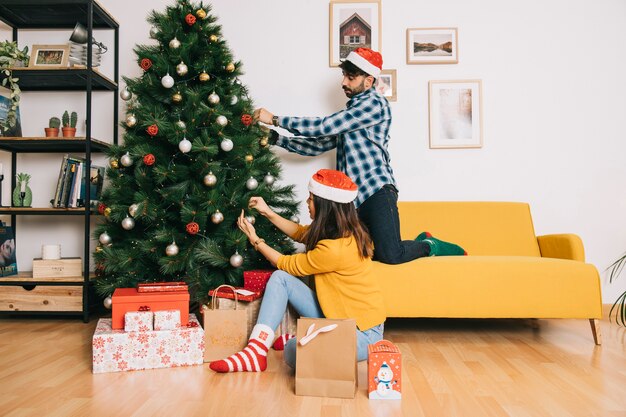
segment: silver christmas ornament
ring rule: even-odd
[[[109,295],[109,297],[107,297],[103,300],[103,304],[106,309],[111,309],[112,307],[112,299]]]
[[[128,114],[126,117],[126,125],[131,128],[135,126],[137,122],[137,120],[134,114]]]
[[[226,152],[228,152],[232,150],[234,146],[234,145],[231,139],[225,138],[221,141],[220,145],[221,149]]]
[[[128,216],[124,219],[123,219],[121,224],[124,229],[127,230],[132,230],[135,226],[135,220],[131,217]]]
[[[184,121],[180,120],[178,120],[175,124],[177,128],[181,130],[185,130],[186,129],[186,125]]]
[[[230,258],[230,263],[233,267],[237,268],[242,266],[243,262],[243,257],[236,251]]]
[[[129,214],[133,217],[136,217],[139,208],[138,204],[134,203],[130,205],[128,209]]]
[[[255,217],[251,215],[247,215],[249,216],[245,216],[245,218],[250,224],[254,225],[255,223]]]
[[[163,78],[162,76],[161,82],[162,86],[169,89],[170,88],[171,88],[174,86],[175,82],[172,76],[168,75],[170,74],[168,72]]]
[[[122,100],[127,101],[131,99],[132,97],[132,93],[127,89],[129,88],[126,88],[120,92],[120,98],[121,96]]]
[[[154,39],[158,36],[160,32],[158,28],[154,27],[151,27],[149,32],[150,38]]]
[[[186,153],[188,153],[192,148],[192,143],[185,137],[180,141],[178,146],[181,152]]]
[[[188,69],[187,65],[183,62],[182,61],[177,65],[176,70],[177,74],[181,76],[187,75]]]
[[[130,156],[128,152],[127,153],[123,155],[120,159],[120,162],[123,166],[128,167],[132,166],[133,164],[133,160]]]
[[[222,222],[224,219],[224,217],[222,213],[218,210],[216,210],[211,216],[211,220],[214,224],[218,224]]]
[[[212,92],[208,97],[208,102],[212,105],[217,105],[220,101],[220,97],[214,92]]]
[[[211,172],[210,172],[204,177],[203,181],[204,185],[211,187],[215,186],[217,182],[217,177]]]
[[[270,186],[274,183],[275,179],[276,178],[269,173],[267,173],[264,178],[264,183],[269,186]]]
[[[221,115],[219,115],[216,119],[217,124],[218,124],[223,127],[227,125],[228,121],[228,120],[225,116]]]
[[[294,215],[290,217],[290,220],[295,223],[299,223],[300,221],[299,217],[295,215]]]
[[[230,101],[231,105],[236,105],[238,102],[238,97],[236,96],[232,96]]]
[[[104,245],[109,245],[112,241],[112,239],[110,235],[105,231],[99,237],[99,242]]]
[[[174,240],[170,245],[167,246],[165,251],[167,256],[174,256],[178,254],[179,252],[179,248],[176,244]]]
[[[180,47],[181,45],[180,41],[175,37],[169,43],[169,47],[173,49],[176,49]]]
[[[255,190],[258,186],[258,182],[254,177],[250,177],[246,182],[246,187],[250,190]]]

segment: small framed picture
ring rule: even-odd
[[[407,31],[407,64],[458,64],[458,37],[457,28],[409,28]]]
[[[396,75],[397,71],[394,69],[389,70],[382,70],[380,75],[376,81],[375,87],[377,92],[386,97],[388,101],[397,101]]]
[[[48,68],[64,68],[68,66],[69,54],[69,44],[63,45],[32,45],[32,51],[29,63],[29,68],[39,68],[43,69]]]
[[[452,81],[429,81],[429,112],[430,148],[482,148],[482,80],[454,80]]]
[[[353,50],[359,47],[369,48],[381,52],[382,39],[381,34],[381,7],[380,0],[340,0],[331,2],[329,15],[330,67],[339,66],[341,62]]]

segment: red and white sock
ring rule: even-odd
[[[278,337],[272,346],[274,350],[280,351],[284,350],[285,344],[286,346],[287,341],[295,337],[294,335],[290,334],[282,334],[282,335]]]
[[[222,373],[231,372],[259,372],[264,371],[267,367],[267,353],[274,338],[274,331],[266,325],[261,324],[257,324],[253,329],[247,346],[241,351],[225,359],[217,361],[211,362],[209,366],[212,370]]]

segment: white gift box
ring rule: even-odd
[[[160,311],[154,311],[154,330],[172,330],[181,327],[181,315],[180,310],[164,310]]]
[[[137,331],[142,332],[154,330],[153,323],[154,317],[154,313],[150,311],[134,311],[130,312],[126,312],[124,316],[124,331],[127,332]]]

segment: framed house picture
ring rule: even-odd
[[[458,63],[458,37],[457,28],[409,28],[407,31],[406,55],[407,59],[407,64],[454,64]]]
[[[63,45],[32,45],[32,52],[29,63],[29,68],[39,68],[43,69],[48,68],[65,68],[68,66],[69,56],[69,44]]]
[[[380,75],[376,81],[375,87],[377,92],[378,92],[388,99],[388,101],[397,101],[397,91],[396,84],[397,72],[394,68],[389,70],[382,70]]]
[[[430,148],[482,148],[482,80],[454,80],[452,81],[429,81],[429,126]]]
[[[365,47],[380,52],[382,43],[381,30],[381,4],[379,0],[340,0],[331,2],[329,15],[330,67],[339,66],[341,62],[353,50],[359,47]]]

